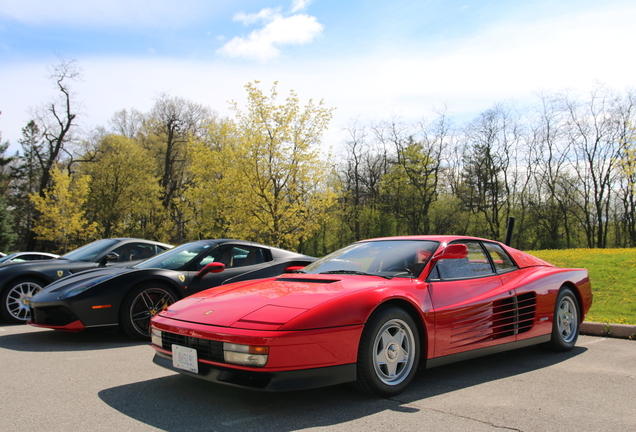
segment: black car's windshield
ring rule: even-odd
[[[204,251],[217,246],[208,242],[195,242],[193,243],[189,243],[176,247],[146,260],[134,266],[136,268],[161,268],[173,270],[181,269],[202,253]]]
[[[440,243],[434,241],[412,240],[377,240],[356,243],[339,250],[303,268],[303,272],[318,274],[367,274],[388,277],[418,277],[433,253]]]
[[[94,261],[101,254],[107,250],[111,249],[111,248],[120,241],[116,239],[101,239],[93,242],[62,255],[62,258],[74,261]]]

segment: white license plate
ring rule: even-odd
[[[198,368],[197,351],[194,349],[178,345],[172,344],[172,354],[173,366],[176,368],[188,371],[195,373],[198,373]]]

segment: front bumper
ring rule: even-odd
[[[236,369],[199,362],[199,373],[197,374],[173,367],[171,355],[157,351],[153,359],[154,363],[165,368],[190,376],[221,384],[261,391],[290,391],[329,386],[349,382],[356,381],[356,363],[334,366],[299,370],[268,372],[264,372],[249,370]]]

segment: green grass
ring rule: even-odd
[[[580,249],[527,251],[531,254],[560,267],[588,268],[594,296],[592,307],[586,318],[587,321],[636,325],[636,249]]]

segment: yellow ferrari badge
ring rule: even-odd
[[[57,275],[58,277],[62,277],[63,275],[63,271],[61,270],[59,271],[57,271]]]
[[[185,275],[178,275],[179,280],[182,282],[186,281],[185,280]]]

